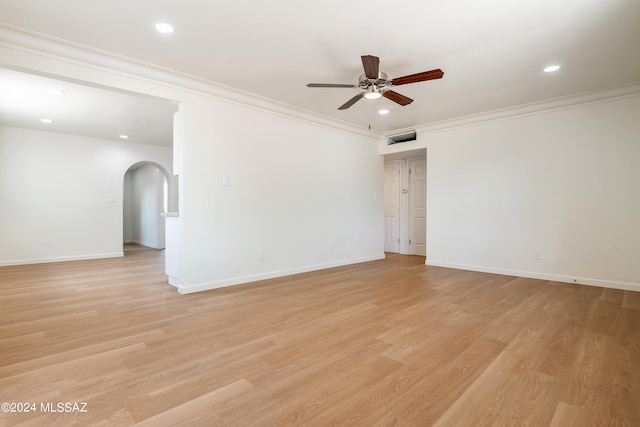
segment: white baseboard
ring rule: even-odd
[[[640,291],[640,283],[624,282],[608,280],[580,277],[542,273],[507,269],[474,265],[461,264],[443,261],[431,260],[425,260],[425,265],[482,272],[505,275],[529,278],[568,283],[601,287],[624,290],[636,291]]]
[[[214,289],[224,287],[248,283],[263,280],[303,273],[354,264],[384,259],[384,253],[379,255],[329,263],[308,266],[286,270],[282,270],[259,274],[255,275],[238,277],[214,282],[209,282],[197,284],[185,285],[178,279],[171,277],[169,283],[176,287],[181,294],[186,294]]]
[[[124,242],[125,244],[129,243],[130,244],[134,244],[154,249],[165,249],[165,247],[150,243],[143,242],[135,240],[128,240]]]
[[[12,260],[0,261],[0,266],[24,265],[31,264],[38,264],[45,263],[60,262],[84,260],[108,258],[121,257],[125,255],[122,251],[120,252],[107,253],[99,254],[77,255],[73,256],[68,256],[44,258],[30,259]]]
[[[180,279],[173,276],[167,275],[168,279],[168,283],[173,286],[179,289],[182,287],[182,283]]]

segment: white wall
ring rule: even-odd
[[[151,164],[144,164],[130,168],[125,175],[124,196],[124,242],[133,243],[152,248],[160,249],[164,248],[165,232],[163,212],[163,187],[165,178],[162,172],[155,166]]]
[[[327,267],[383,258],[382,159],[373,140],[241,106],[205,98],[181,104],[180,110],[183,115],[183,134],[181,190],[183,229],[181,292],[186,292]],[[223,186],[223,176],[229,177],[229,186]],[[264,260],[258,260],[258,251],[264,251]]]
[[[122,255],[123,231],[123,179],[127,168],[140,161],[155,161],[171,171],[171,149],[85,137],[0,126],[0,265],[6,265],[116,256]]]
[[[640,290],[640,96],[632,96],[469,126],[420,134],[419,139],[427,146],[428,160],[427,264]],[[541,260],[534,260],[534,251],[541,251]]]

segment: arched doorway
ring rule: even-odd
[[[123,244],[135,244],[151,248],[160,249],[165,249],[165,217],[168,213],[173,211],[176,204],[174,186],[169,173],[159,164],[152,162],[138,162],[130,167],[126,172],[123,179]]]

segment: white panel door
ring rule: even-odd
[[[385,239],[384,248],[385,252],[390,252],[399,253],[399,226],[400,204],[400,162],[384,163],[384,209]]]
[[[410,241],[409,246],[409,254],[426,256],[426,158],[420,159],[409,159],[409,186],[410,190],[409,205],[409,237]]]

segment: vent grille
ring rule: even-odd
[[[399,135],[392,136],[388,138],[388,145],[392,145],[405,142],[414,141],[417,139],[417,135],[415,131],[411,131],[413,132],[404,133]]]

